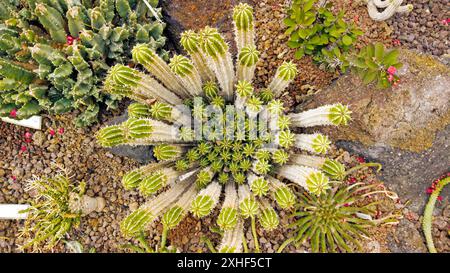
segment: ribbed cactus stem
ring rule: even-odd
[[[233,17],[233,21],[235,29],[235,38],[238,51],[239,53],[245,46],[254,45],[255,34],[254,27],[253,8],[249,5],[245,3],[241,3],[234,7]]]
[[[295,165],[285,165],[279,169],[277,173],[281,176],[299,185],[314,194],[319,195],[325,191],[330,188],[329,180],[323,173],[316,169],[308,167]]]
[[[267,180],[264,179],[264,177],[258,176],[253,173],[249,173],[251,174],[248,174],[248,183],[254,195],[257,196],[261,197],[266,195],[267,194],[269,190],[269,186]]]
[[[200,33],[199,37],[202,53],[207,56],[207,63],[211,70],[213,70],[221,88],[221,94],[219,94],[229,101],[233,100],[235,78],[233,62],[229,51],[229,47],[217,30],[217,29],[209,27],[205,27]]]
[[[403,0],[366,0],[367,2],[369,16],[374,20],[379,21],[383,21],[388,19],[396,13],[406,13],[412,11],[413,5],[410,4],[402,6]]]
[[[238,206],[238,195],[234,183],[227,183],[225,187],[225,198],[219,215],[217,221],[217,223],[222,230],[227,230],[232,229],[235,227],[238,220],[238,214],[237,210]]]
[[[438,198],[440,193],[445,186],[450,183],[450,177],[442,179],[438,181],[430,196],[424,212],[422,226],[425,236],[428,248],[430,253],[437,253],[436,249],[433,242],[432,231],[432,224],[433,212],[435,204]]]
[[[176,227],[187,214],[190,204],[197,194],[197,192],[195,184],[192,184],[188,189],[177,201],[174,206],[169,209],[164,215],[162,219],[162,222],[165,228],[172,229]]]
[[[167,89],[149,76],[129,67],[122,65],[114,65],[109,72],[104,83],[104,91],[121,96],[125,96],[144,104],[149,104],[149,101],[155,98],[166,102],[173,105],[182,104],[182,99],[178,96]]]
[[[134,61],[140,64],[146,68],[146,70],[156,77],[159,81],[163,83],[167,88],[181,97],[186,98],[188,94],[188,92],[184,87],[181,82],[171,70],[168,64],[160,57],[148,46],[144,44],[140,44],[135,46],[132,50],[132,56]]]
[[[217,206],[222,190],[222,186],[218,182],[214,181],[205,188],[200,191],[192,203],[190,210],[194,216],[201,218],[206,216],[210,214],[213,209]]]
[[[294,146],[300,149],[308,151],[317,154],[324,154],[329,150],[331,142],[329,141],[328,137],[319,133],[314,133],[316,134],[296,134],[295,137],[295,141]]]
[[[190,96],[199,96],[203,93],[202,86],[202,81],[200,75],[198,71],[192,62],[187,57],[180,55],[176,55],[171,58],[169,65],[171,69],[179,78],[184,87],[188,91]]]
[[[203,82],[211,81],[215,80],[214,72],[209,68],[207,64],[206,57],[201,53],[200,48],[199,38],[198,34],[191,30],[187,30],[181,34],[181,40],[180,42],[186,52],[190,55],[193,62],[197,68],[201,78]]]
[[[267,179],[269,182],[269,184],[273,193],[274,198],[279,206],[283,209],[288,209],[292,208],[295,204],[296,203],[296,199],[295,195],[292,191],[288,186],[277,179],[271,176],[270,175]]]
[[[182,174],[173,168],[163,168],[145,177],[140,184],[139,187],[140,192],[145,196],[149,196],[154,194],[164,187],[169,186],[176,182],[179,177]]]
[[[127,236],[135,236],[146,229],[149,225],[165,211],[169,208],[171,204],[175,202],[179,197],[188,187],[192,185],[192,180],[186,179],[176,184],[168,190],[162,193],[156,197],[151,200],[146,202],[143,206],[134,211],[123,220],[121,224],[121,231]]]
[[[254,89],[250,82],[245,80],[238,81],[236,85],[235,105],[236,108],[240,109],[244,109],[247,100],[252,94],[253,96]]]
[[[267,200],[262,200],[260,203],[261,211],[262,212],[258,215],[260,224],[263,228],[268,231],[271,231],[277,228],[279,224],[279,219],[277,214],[274,209],[269,203]]]
[[[293,127],[309,127],[327,125],[336,125],[334,126],[343,125],[347,125],[349,120],[351,120],[351,112],[348,107],[343,105],[339,103],[340,104],[327,105],[299,113],[289,114],[290,120]]]
[[[221,243],[219,247],[219,252],[224,253],[241,253],[242,251],[242,247],[244,231],[243,222],[242,220],[238,220],[234,228],[227,230],[225,230]]]
[[[250,190],[249,186],[245,184],[241,185],[240,184],[238,190],[239,200],[239,210],[242,217],[246,218],[253,217],[257,215],[259,210],[259,204],[258,204]]]
[[[173,163],[165,161],[167,162],[150,163],[152,164],[150,164],[146,165],[134,170],[132,170],[126,173],[122,178],[122,184],[124,185],[125,189],[129,190],[138,187],[143,180],[154,171]]]
[[[152,117],[159,120],[163,120],[168,121],[175,124],[189,126],[191,123],[191,117],[188,112],[185,111],[177,106],[172,106],[169,104],[161,102],[155,102],[150,108],[150,112]]]
[[[153,154],[158,161],[162,161],[175,160],[181,158],[182,156],[186,151],[186,147],[179,146],[175,145],[165,144],[161,144],[156,146],[153,148]]]
[[[291,61],[289,62],[285,62],[278,68],[274,78],[268,87],[273,92],[275,97],[277,97],[281,96],[290,83],[294,80],[296,76],[298,71],[296,65]]]
[[[254,45],[250,45],[242,48],[239,53],[238,57],[237,74],[237,81],[246,81],[252,83],[254,76],[257,63],[259,59],[259,52]]]
[[[289,163],[319,169],[323,172],[329,177],[334,180],[340,181],[344,180],[346,175],[346,171],[345,166],[341,163],[333,159],[326,158],[315,156],[299,154],[292,156]]]
[[[80,6],[73,6],[67,10],[66,16],[67,18],[69,31],[72,37],[78,37],[80,32],[84,30],[85,28],[82,11]]]

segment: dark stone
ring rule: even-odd
[[[397,227],[396,231],[393,235],[388,237],[388,246],[391,251],[395,253],[421,253],[428,252],[425,243],[424,243],[420,232],[416,228],[413,223],[405,219],[402,219]]]
[[[344,141],[337,142],[337,146],[364,157],[369,161],[378,162],[383,165],[383,169],[380,175],[383,182],[392,190],[396,192],[403,201],[408,200],[410,201],[408,208],[412,211],[421,215],[428,199],[428,195],[425,190],[431,186],[432,181],[445,173],[450,172],[450,125],[438,133],[432,147],[420,153],[411,152],[389,147],[380,147],[374,146],[366,147],[359,143]],[[448,199],[450,195],[450,187],[445,187],[441,193],[441,196]]]
[[[155,160],[153,156],[153,151],[152,146],[141,146],[143,145],[135,146],[125,145],[122,145],[107,149],[111,151],[110,152],[116,155],[131,158],[137,161],[142,164],[145,164]],[[113,125],[121,123],[128,119],[128,115],[125,111],[125,113],[113,119],[106,124]]]

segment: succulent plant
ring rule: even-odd
[[[381,223],[388,224],[392,224],[397,222],[397,215],[390,214],[384,217],[377,219],[373,219],[378,201],[370,201],[368,197],[381,191],[377,188],[380,184],[370,184],[356,183],[352,185],[348,185],[344,182],[339,184],[323,193],[319,196],[304,192],[301,195],[299,202],[296,206],[296,212],[292,215],[296,221],[289,226],[295,229],[294,237],[289,238],[279,249],[278,252],[282,252],[287,245],[293,242],[298,246],[306,240],[310,241],[312,252],[353,252],[355,248],[359,251],[362,250],[360,242],[361,238],[368,237],[367,228]]]
[[[423,215],[422,226],[428,248],[430,253],[438,253],[434,245],[432,234],[432,224],[433,212],[436,201],[437,201],[442,190],[446,185],[450,183],[450,174],[448,174],[443,176],[439,179],[435,180],[432,185],[429,189],[430,196]]]
[[[413,4],[402,5],[405,0],[365,0],[367,4],[369,16],[374,20],[379,21],[383,21],[388,19],[397,13],[407,13],[411,12],[413,8]]]
[[[154,145],[154,153],[159,161],[132,171],[123,176],[123,184],[128,189],[138,188],[145,196],[156,195],[152,199],[129,215],[122,223],[121,229],[125,235],[135,236],[161,216],[165,233],[176,226],[188,212],[199,218],[208,216],[223,201],[216,223],[224,233],[221,251],[240,251],[243,221],[251,217],[253,230],[257,220],[265,230],[274,230],[279,224],[277,209],[268,200],[274,199],[282,209],[292,209],[295,202],[294,194],[281,179],[286,178],[303,187],[312,194],[321,194],[330,187],[330,179],[324,169],[335,175],[340,169],[324,158],[318,158],[315,166],[309,167],[299,159],[292,161],[302,150],[323,156],[331,144],[326,136],[319,133],[309,134],[294,134],[295,128],[325,125],[346,125],[350,119],[350,110],[339,103],[300,113],[288,113],[280,99],[285,89],[295,78],[298,68],[291,62],[285,62],[278,69],[268,88],[257,91],[252,84],[255,60],[258,54],[248,31],[253,31],[252,27],[242,28],[252,22],[251,9],[247,4],[241,4],[235,8],[234,14],[236,33],[242,41],[239,57],[252,51],[250,60],[237,63],[235,72],[227,44],[216,29],[206,27],[198,33],[189,30],[182,34],[181,43],[192,59],[176,55],[168,65],[147,46],[137,45],[133,50],[133,59],[147,70],[151,75],[123,65],[116,65],[109,72],[104,84],[104,90],[112,94],[129,97],[137,101],[129,109],[131,119],[121,124],[103,127],[97,134],[98,142],[106,147],[125,144],[132,145]],[[201,93],[196,89],[202,85]],[[164,244],[166,239],[163,233]]]
[[[163,56],[167,53],[161,49],[167,39],[161,35],[165,25],[154,18],[160,13],[159,9],[149,9],[143,1],[111,0],[89,1],[70,1],[66,0],[50,1],[16,1],[2,0],[0,32],[0,115],[21,119],[46,111],[52,114],[58,114],[77,109],[81,111],[74,122],[78,126],[88,126],[96,121],[101,107],[116,108],[119,96],[113,96],[101,92],[103,79],[111,65],[117,63],[127,63],[131,58],[130,49],[138,43],[145,44]],[[158,2],[151,1],[155,8]],[[11,111],[18,114],[10,115]]]
[[[358,54],[349,57],[349,61],[352,68],[355,72],[362,80],[364,84],[368,84],[372,82],[376,81],[379,88],[386,88],[397,83],[400,79],[396,74],[397,69],[401,68],[402,64],[398,60],[399,51],[396,49],[386,50],[382,43],[377,42],[377,43],[368,45],[360,50]]]
[[[81,182],[78,186],[74,186],[70,181],[69,175],[66,171],[50,177],[35,178],[29,181],[25,190],[34,192],[35,194],[29,208],[24,211],[28,215],[23,228],[19,234],[27,239],[21,247],[23,249],[31,248],[35,251],[50,249],[63,239],[72,227],[79,224],[81,217],[95,211],[102,211],[105,206],[105,200],[100,197],[95,198],[84,195],[85,189],[85,183]]]
[[[353,23],[349,23],[344,20],[344,12],[342,11],[335,15],[332,11],[332,3],[325,3],[314,0],[294,0],[288,11],[288,17],[283,21],[287,27],[286,34],[290,35],[288,46],[296,50],[295,57],[299,59],[305,55],[311,55],[315,61],[323,65],[332,70],[339,68],[344,71],[348,68],[348,63],[345,57],[357,40],[358,36],[362,35],[362,31]]]

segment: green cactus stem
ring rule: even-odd
[[[274,78],[268,87],[274,94],[275,98],[281,96],[290,83],[294,80],[296,76],[298,71],[296,66],[292,61],[290,62],[284,62],[277,70],[276,74]]]
[[[200,49],[199,35],[191,30],[187,30],[181,34],[181,40],[180,42],[185,51],[190,55],[194,64],[197,68],[203,83],[204,82],[213,81],[215,80],[214,72],[208,67],[206,59],[201,52]]]
[[[153,75],[167,87],[171,91],[183,98],[187,98],[188,92],[181,82],[171,70],[168,64],[160,57],[148,46],[144,44],[139,44],[134,47],[132,51],[132,56],[134,61],[142,65],[149,72]]]
[[[251,83],[253,80],[254,74],[256,67],[256,65],[259,60],[259,52],[254,45],[250,45],[243,47],[240,51],[238,56],[237,79],[239,81],[246,81]]]
[[[296,183],[310,192],[316,195],[319,195],[329,189],[330,185],[329,180],[323,173],[316,169],[304,166],[292,165],[285,165],[278,169],[278,174],[287,179],[292,181]]]
[[[232,58],[228,50],[228,46],[216,28],[206,27],[199,33],[199,39],[200,47],[204,55],[207,55],[207,63],[210,68],[214,72],[223,93],[221,95],[228,101],[232,100],[234,93],[233,87],[234,87],[235,76]]]
[[[437,183],[434,183],[434,189],[433,189],[426,206],[424,212],[422,223],[423,232],[424,232],[428,248],[430,253],[438,253],[434,245],[432,234],[432,225],[433,211],[438,197],[440,193],[445,186],[450,183],[450,177],[446,177],[437,181]]]
[[[245,3],[241,3],[234,7],[233,16],[233,22],[235,26],[235,30],[236,44],[239,53],[246,46],[254,46],[254,42],[255,36],[254,27],[253,8],[249,5]]]
[[[351,111],[349,111],[348,107],[341,104],[336,104],[332,105],[327,105],[306,111],[305,112],[289,114],[293,127],[308,127],[328,125],[332,125],[336,126],[343,125],[347,125],[351,118]]]
[[[181,55],[176,55],[171,58],[169,65],[172,71],[179,77],[181,82],[188,92],[189,92],[190,96],[201,96],[203,92],[202,89],[202,83],[201,78],[199,73],[192,62],[186,57]]]

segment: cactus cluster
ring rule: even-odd
[[[365,0],[367,4],[369,16],[374,20],[379,21],[383,21],[391,18],[394,14],[399,13],[407,13],[411,12],[413,8],[413,4],[402,5],[405,0]]]
[[[300,186],[313,195],[320,195],[328,190],[332,181],[342,176],[346,169],[340,162],[323,157],[331,145],[328,137],[319,133],[308,134],[299,132],[299,128],[326,125],[346,125],[350,119],[350,110],[342,104],[329,105],[299,113],[289,113],[280,98],[286,88],[294,79],[298,68],[291,62],[285,62],[278,68],[272,81],[267,88],[256,90],[252,83],[255,67],[260,53],[255,49],[252,7],[246,4],[240,4],[235,7],[233,16],[237,43],[239,48],[238,57],[235,67],[227,44],[217,29],[207,27],[198,32],[188,30],[182,34],[181,43],[189,56],[174,55],[168,64],[146,45],[136,45],[132,51],[133,60],[148,71],[151,75],[125,65],[116,65],[108,72],[103,89],[111,94],[129,97],[137,102],[130,105],[128,111],[130,118],[122,124],[103,127],[97,134],[98,143],[106,147],[121,145],[154,145],[153,149],[157,162],[141,167],[126,174],[122,181],[125,188],[138,190],[150,199],[122,221],[121,230],[126,236],[136,236],[159,218],[163,224],[162,248],[165,244],[167,231],[176,227],[188,213],[199,218],[208,216],[215,208],[221,207],[215,224],[225,233],[219,250],[223,252],[239,252],[242,248],[242,236],[245,219],[252,218],[253,225],[257,219],[262,228],[269,231],[277,228],[279,221],[277,213],[279,209],[292,210],[296,201],[295,195],[283,180],[287,179]],[[273,206],[271,200],[275,200],[278,207]]]
[[[101,211],[105,206],[105,200],[100,197],[95,198],[84,195],[85,189],[85,183],[81,183],[77,186],[71,183],[70,178],[68,173],[64,171],[52,177],[47,177],[35,178],[29,181],[25,189],[26,191],[33,192],[34,196],[31,202],[30,207],[22,212],[27,213],[27,218],[19,236],[26,238],[25,242],[20,249],[32,249],[33,251],[48,250],[55,246],[59,241],[65,237],[67,232],[75,225],[79,224],[81,216],[86,215],[94,211]]]
[[[161,11],[155,8],[150,9],[143,1],[125,0],[74,1],[70,0],[23,1],[11,0],[0,0],[0,115],[21,119],[43,112],[58,114],[77,109],[81,111],[74,122],[78,126],[88,126],[96,121],[101,107],[115,108],[120,97],[105,94],[100,91],[104,77],[111,65],[117,63],[127,63],[131,57],[130,50],[137,43],[145,44],[163,56],[167,53],[161,49],[167,39],[161,35],[166,25],[155,19]],[[150,1],[156,8],[157,1]]]

